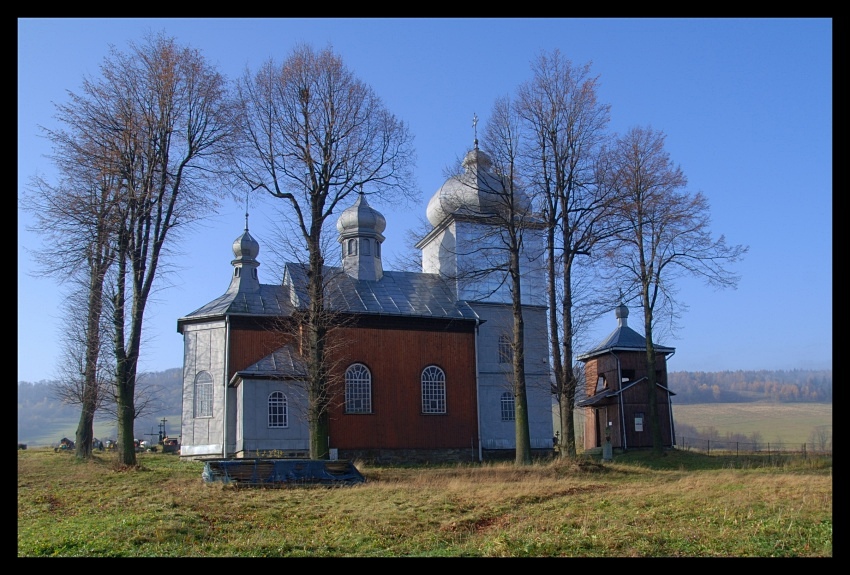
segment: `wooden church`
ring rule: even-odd
[[[576,358],[585,364],[585,398],[575,404],[584,410],[584,449],[591,449],[603,446],[606,439],[610,439],[612,448],[622,449],[652,447],[652,439],[649,424],[648,381],[646,369],[646,339],[628,326],[629,309],[621,303],[615,310],[618,326],[599,346]],[[675,353],[675,348],[655,345],[656,357],[656,403],[661,425],[663,446],[668,447],[674,445],[675,436],[672,412],[671,396],[675,394],[666,386],[667,376],[667,359]]]
[[[503,272],[493,271],[464,281],[459,271],[481,265],[480,238],[494,237],[487,216],[494,207],[490,185],[499,180],[477,143],[465,157],[461,174],[448,179],[431,198],[426,214],[433,228],[416,246],[422,253],[422,272],[384,270],[380,251],[387,222],[362,193],[337,219],[340,265],[326,268],[328,305],[342,320],[331,341],[331,380],[338,383],[329,411],[329,448],[331,457],[381,462],[474,461],[514,456],[516,403],[512,390],[511,301]],[[181,458],[306,457],[309,451],[303,364],[296,339],[280,326],[307,303],[305,268],[300,264],[285,264],[282,282],[262,283],[258,274],[260,244],[249,232],[247,217],[244,231],[233,243],[229,286],[223,295],[178,319],[177,328],[184,340]],[[525,238],[525,262],[532,262],[523,279],[528,418],[533,453],[551,453],[553,427],[543,260],[543,233]]]

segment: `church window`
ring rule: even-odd
[[[446,398],[445,375],[442,369],[432,365],[424,369],[421,377],[422,399],[422,412],[426,414],[442,414],[446,413]]]
[[[511,392],[504,392],[501,396],[501,421],[515,421],[515,398]]]
[[[195,417],[199,418],[206,417],[212,417],[213,413],[213,379],[209,372],[203,371],[198,373],[195,379],[194,394],[195,401],[194,405],[195,409]]]
[[[603,375],[599,375],[597,381],[595,392],[599,392],[606,388],[607,387],[607,383],[606,379]]]
[[[379,258],[381,257],[381,243],[376,241],[376,257]]]
[[[370,245],[371,243],[369,239],[363,239],[362,250],[363,255],[370,255],[371,250],[370,249]]]
[[[371,374],[367,367],[362,364],[355,363],[346,370],[345,377],[345,409],[346,413],[365,413],[367,414],[372,412],[371,398]]]
[[[268,404],[268,428],[284,428],[288,427],[288,409],[287,398],[285,394],[279,391],[275,391],[269,395]]]
[[[513,357],[512,343],[510,337],[507,335],[503,334],[499,336],[498,348],[499,358],[499,363],[506,364],[512,363]]]
[[[347,249],[348,255],[356,255],[357,253],[357,244],[356,239],[352,239],[354,238],[348,240],[347,245]]]

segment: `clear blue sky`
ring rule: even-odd
[[[383,256],[389,264],[405,250],[406,233],[424,213],[428,200],[445,180],[444,171],[471,147],[473,113],[485,123],[496,97],[507,95],[530,76],[529,62],[542,50],[558,49],[577,66],[589,62],[601,81],[600,100],[611,105],[611,131],[621,133],[633,126],[650,126],[667,134],[667,151],[688,177],[690,189],[703,192],[710,201],[714,234],[725,234],[729,242],[751,246],[745,260],[732,268],[742,276],[737,290],[716,291],[695,280],[681,281],[679,298],[689,306],[677,333],[658,343],[678,348],[668,367],[673,371],[819,369],[832,368],[832,20],[828,19],[425,19],[294,19],[26,18],[18,20],[18,196],[32,175],[55,173],[45,154],[51,150],[36,126],[55,126],[53,102],[67,102],[67,91],[78,91],[85,74],[96,75],[110,44],[123,50],[150,31],[163,32],[199,50],[231,79],[273,57],[282,61],[295,43],[306,42],[320,49],[330,44],[357,76],[371,86],[394,114],[411,126],[417,151],[418,204],[405,211],[375,204],[387,218]],[[230,204],[182,246],[188,257],[161,287],[145,318],[142,369],[156,371],[182,366],[182,338],[176,331],[177,319],[224,293],[230,281],[233,240],[243,231],[245,206]],[[18,381],[53,379],[57,368],[63,292],[55,280],[35,278],[27,249],[37,248],[41,239],[26,230],[30,216],[18,209]],[[260,241],[261,282],[278,282],[270,261],[275,213],[269,201],[249,208],[251,234]],[[597,343],[616,327],[613,311],[596,324],[590,339]],[[639,320],[629,324],[641,332]]]

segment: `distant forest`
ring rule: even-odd
[[[668,386],[675,394],[673,404],[731,403],[765,401],[789,403],[802,402],[832,403],[832,370],[801,370],[779,371],[762,370],[758,371],[685,372],[668,372]],[[55,381],[43,381],[36,383],[21,381],[18,385],[18,441],[31,443],[58,428],[75,430],[79,412],[79,406],[62,404],[52,392]],[[144,387],[153,399],[148,412],[137,419],[135,429],[137,438],[146,439],[149,434],[158,432],[160,420],[170,418],[166,426],[166,434],[179,435],[179,418],[182,411],[182,368],[173,369],[145,374],[139,386]],[[115,437],[114,430],[103,437]],[[103,421],[103,415],[99,415],[95,421]],[[57,434],[74,432],[57,430]]]
[[[763,401],[790,403],[801,402],[832,403],[832,370],[748,371],[694,372],[668,372],[668,387],[676,394],[673,398],[673,404],[733,403]]]

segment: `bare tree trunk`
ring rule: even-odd
[[[524,320],[522,311],[519,260],[519,246],[515,243],[510,253],[510,264],[512,283],[513,346],[514,348],[513,363],[515,410],[515,440],[516,444],[515,463],[521,465],[526,465],[532,463],[529,424],[528,403],[526,385],[524,339]]]
[[[644,315],[644,327],[646,335],[646,357],[648,384],[647,400],[649,405],[649,420],[653,452],[657,454],[662,454],[664,449],[660,418],[657,401],[656,376],[656,357],[654,345],[652,338],[652,313],[649,301],[649,297],[645,290],[643,295]]]
[[[324,262],[319,245],[319,239],[315,238],[310,247],[310,263],[308,274],[310,300],[309,304],[310,310],[308,316],[309,350],[308,371],[310,379],[308,383],[309,413],[309,453],[311,459],[327,459],[329,455],[329,399],[327,364],[325,360],[327,329],[325,325],[323,272]]]

